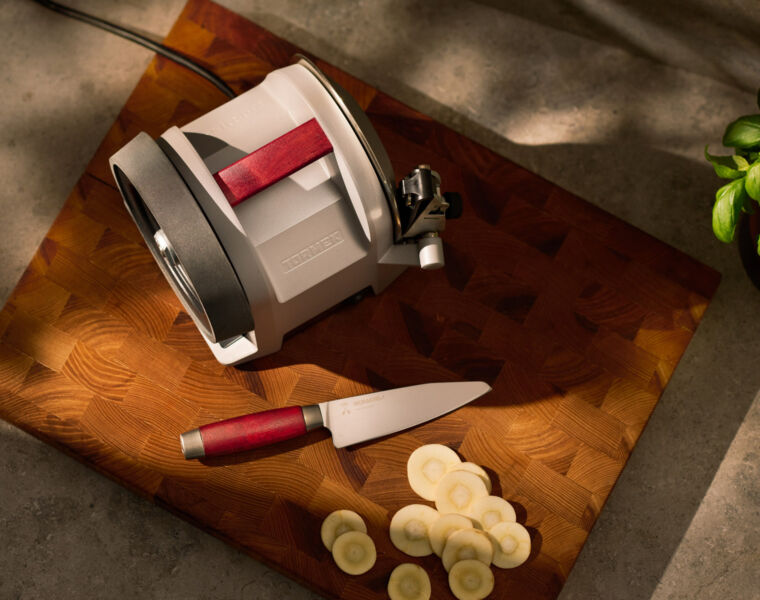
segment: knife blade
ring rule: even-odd
[[[255,413],[204,425],[180,435],[181,448],[186,459],[225,455],[256,448],[293,438],[322,427],[330,429],[335,447],[340,448],[404,430],[448,413],[476,399],[492,389],[486,382],[468,382],[464,381],[422,384],[334,400],[306,406],[292,406]]]

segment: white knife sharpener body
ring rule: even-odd
[[[444,263],[436,231],[418,244],[398,241],[398,229],[388,188],[393,172],[384,149],[373,146],[380,159],[369,150],[362,131],[308,61],[303,61],[272,72],[257,86],[182,127],[172,127],[155,142],[146,134],[140,134],[111,158],[112,170],[129,210],[161,268],[218,361],[224,364],[236,364],[279,351],[285,333],[368,287],[378,294],[410,264],[436,268]],[[332,146],[332,151],[234,206],[214,178],[214,174],[314,118]]]

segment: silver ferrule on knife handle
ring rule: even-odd
[[[319,405],[310,405],[301,407],[307,432],[324,426],[322,415]]]
[[[185,459],[190,459],[201,458],[205,456],[205,452],[202,438],[199,427],[180,435],[181,448]]]

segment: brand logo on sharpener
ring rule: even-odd
[[[297,252],[281,261],[286,273],[291,271],[315,258],[319,255],[344,241],[341,231],[337,230],[310,244]]]

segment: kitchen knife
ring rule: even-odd
[[[186,459],[216,456],[240,452],[293,438],[320,427],[330,429],[335,447],[340,448],[407,429],[457,409],[491,390],[490,386],[483,382],[445,382],[417,385],[324,402],[313,405],[284,407],[246,415],[205,425],[180,435],[182,451]]]

